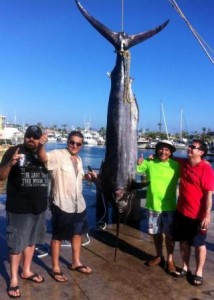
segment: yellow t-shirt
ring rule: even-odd
[[[137,173],[146,173],[147,179],[150,183],[147,189],[147,197],[145,205],[147,209],[157,212],[168,211],[175,211],[176,207],[176,192],[180,171],[179,164],[176,160],[170,159],[165,162],[160,161],[157,157],[152,160],[146,159],[141,164],[137,166]]]

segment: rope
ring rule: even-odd
[[[124,32],[124,1],[122,0],[121,9],[121,31]]]
[[[210,46],[207,44],[187,19],[179,7],[175,0],[169,0],[169,1],[175,9],[179,14],[181,18],[183,18],[186,23],[201,46],[203,50],[208,57],[212,63],[213,64],[214,64],[214,60],[211,56],[209,52],[209,51],[213,53],[214,53]]]
[[[106,204],[105,206],[105,201],[103,193],[100,195],[102,195],[102,199],[104,208],[104,213],[102,217],[96,222],[96,228],[101,230],[105,230],[107,226],[106,222],[103,221],[106,215],[107,211]]]
[[[135,99],[132,96],[130,90],[130,84],[132,83],[133,79],[134,78],[130,78],[130,64],[131,56],[129,51],[127,49],[126,51],[122,51],[121,50],[120,55],[122,55],[124,59],[124,72],[125,76],[124,81],[124,103],[128,103],[127,102],[131,104]]]

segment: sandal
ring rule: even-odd
[[[22,278],[20,279],[31,281],[35,283],[42,283],[44,282],[44,278],[41,276],[35,273],[34,272],[31,276],[27,277],[19,276]]]
[[[18,294],[19,286],[18,285],[14,287],[10,286],[8,287],[7,292],[8,296],[11,298],[19,298],[21,295],[20,290]],[[17,295],[11,294],[11,292],[15,292],[16,294]]]
[[[67,282],[68,280],[66,276],[61,272],[56,272],[52,271],[50,274],[53,279],[58,282]]]
[[[152,259],[147,261],[145,264],[150,267],[156,266],[161,265],[159,266],[164,266],[165,264],[165,262],[164,257],[157,256]]]
[[[193,275],[192,274],[190,270],[187,271],[183,269],[180,269],[177,273],[177,277],[181,278],[185,277],[189,278]]]
[[[87,268],[89,268],[89,267],[85,265],[81,265],[73,268],[72,265],[68,265],[69,270],[76,271],[87,275],[92,273],[92,270]]]
[[[198,275],[194,275],[193,278],[193,282],[191,283],[195,286],[201,286],[203,283],[203,277]]]

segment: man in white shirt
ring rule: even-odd
[[[81,244],[81,235],[88,233],[88,227],[86,209],[86,204],[82,192],[82,182],[84,174],[81,157],[78,155],[83,143],[83,135],[77,131],[73,131],[68,135],[67,148],[63,149],[54,150],[46,153],[44,145],[47,140],[47,136],[43,135],[40,140],[40,148],[38,154],[41,161],[45,163],[47,168],[50,172],[52,183],[51,193],[52,199],[52,205],[51,209],[52,213],[52,239],[51,243],[52,263],[52,277],[59,282],[66,282],[68,279],[61,271],[59,263],[59,259],[61,244],[62,240],[70,240],[72,247],[72,263],[68,266],[70,270],[74,270],[86,274],[90,274],[93,270],[89,267],[82,264],[80,260]],[[84,177],[89,180],[92,180],[97,176],[93,171],[88,174]]]

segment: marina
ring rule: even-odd
[[[126,21],[140,24],[138,29],[134,27],[132,33],[124,31],[124,1],[121,2],[121,28],[115,32],[113,21],[118,21],[116,4],[109,15],[106,5],[98,5],[75,0],[71,19],[67,2],[61,1],[62,8],[46,2],[32,8],[33,4],[16,7],[4,4],[2,18],[6,38],[2,59],[8,64],[3,65],[2,96],[9,112],[15,109],[13,99],[19,104],[20,114],[33,120],[35,112],[49,126],[39,126],[43,132],[48,134],[47,150],[65,148],[69,132],[75,128],[84,134],[84,141],[72,140],[68,141],[71,147],[76,144],[81,155],[85,172],[92,170],[98,171],[102,168],[99,178],[100,190],[91,182],[83,181],[83,193],[86,200],[89,225],[88,235],[82,236],[82,248],[81,263],[91,267],[94,271],[89,275],[79,273],[68,268],[71,261],[70,245],[68,241],[63,241],[60,259],[61,270],[68,278],[68,282],[55,282],[50,274],[52,262],[50,252],[50,245],[52,230],[50,209],[46,210],[46,239],[44,244],[36,246],[32,267],[32,271],[45,277],[45,284],[36,284],[29,280],[18,280],[22,299],[91,299],[116,299],[177,299],[202,300],[213,299],[214,293],[213,275],[214,249],[214,224],[212,219],[208,232],[207,241],[207,257],[203,277],[203,285],[196,287],[191,285],[186,278],[176,278],[167,273],[164,263],[153,268],[147,266],[146,261],[155,255],[153,240],[147,233],[147,214],[145,208],[146,187],[135,191],[143,179],[135,173],[137,156],[146,157],[153,153],[157,142],[166,139],[173,142],[176,150],[175,156],[185,157],[187,149],[194,137],[203,138],[209,146],[214,142],[214,136],[207,140],[207,133],[211,132],[207,122],[211,120],[207,109],[212,103],[212,93],[209,86],[209,76],[203,70],[204,63],[200,63],[200,56],[187,45],[191,41],[168,8],[160,5],[158,13],[155,5],[151,15],[140,3],[136,11],[137,2],[132,1],[126,5]],[[10,267],[6,242],[5,181],[0,183],[1,192],[0,199],[0,300],[8,298],[6,291],[9,281]],[[144,130],[145,136],[138,136],[138,130],[140,111],[144,113],[143,124],[156,124],[155,101],[161,97],[166,99],[170,113],[170,134],[167,129],[165,114],[161,103],[166,133],[162,133],[162,120],[158,124],[159,130],[151,133],[148,127]],[[0,138],[2,156],[8,147],[22,143],[26,125],[9,124],[2,115]],[[176,126],[175,114],[181,101],[185,103],[195,100],[191,106],[192,128],[205,126],[199,134],[190,135],[182,130],[182,112],[181,116],[180,137],[172,126]],[[116,58],[114,67],[110,70],[110,65],[106,58],[110,56],[109,48],[101,45],[95,33],[88,31],[81,19],[84,19],[113,46],[111,50]],[[106,128],[101,127],[99,131],[93,129],[86,123],[84,129],[70,124],[78,124],[85,113],[94,115],[90,118],[101,124],[105,120]],[[141,57],[134,53],[132,62],[130,49],[156,35],[161,36],[145,45],[145,55],[144,66],[141,66]],[[203,41],[179,8],[175,0],[168,1],[184,20],[207,54]],[[176,243],[174,258],[177,269],[181,268],[181,256],[178,242]],[[125,218],[118,229],[119,217],[116,226],[114,213],[115,209],[121,218]],[[140,21],[143,10],[149,16],[145,26]],[[49,116],[56,124],[63,121],[63,130],[55,125],[50,126]],[[194,252],[192,253],[190,269],[195,272]],[[213,150],[210,146],[208,161],[213,164]],[[105,6],[105,16],[111,15],[111,19],[102,19],[100,14]],[[201,71],[197,78],[188,72],[196,69]],[[108,79],[103,83],[101,74],[107,70]],[[103,103],[108,97],[107,118]],[[56,24],[72,31],[63,33]],[[39,128],[39,135],[27,136],[38,140],[42,133]],[[180,74],[176,75],[177,69],[187,76],[181,78]],[[199,111],[203,118],[198,118],[199,104],[204,102]],[[6,178],[7,172],[3,169],[1,178]],[[201,15],[203,22],[212,19]],[[82,180],[82,175],[77,168],[78,179]],[[127,219],[123,215],[132,207]],[[192,145],[192,149],[203,150],[196,145]],[[131,90],[134,81],[136,93]],[[69,158],[77,158],[68,156],[68,165],[72,164]],[[22,22],[26,20],[30,17],[25,27]],[[7,170],[13,165],[11,161],[7,166]],[[171,181],[165,188],[170,190]],[[199,89],[209,94],[200,94]],[[139,78],[142,82],[138,83],[134,78]],[[207,78],[204,89],[203,78]],[[16,73],[16,68],[24,73]],[[133,17],[132,9],[137,12]],[[110,80],[110,92],[107,98]],[[8,78],[16,79],[7,82]],[[168,199],[165,192],[163,198]],[[195,13],[197,9],[190,9]],[[205,15],[209,15],[210,8]],[[19,36],[19,43],[15,43]],[[185,39],[185,46],[181,39]],[[12,92],[8,93],[8,86]],[[210,85],[213,89],[212,79]],[[167,252],[164,248],[165,258]]]

